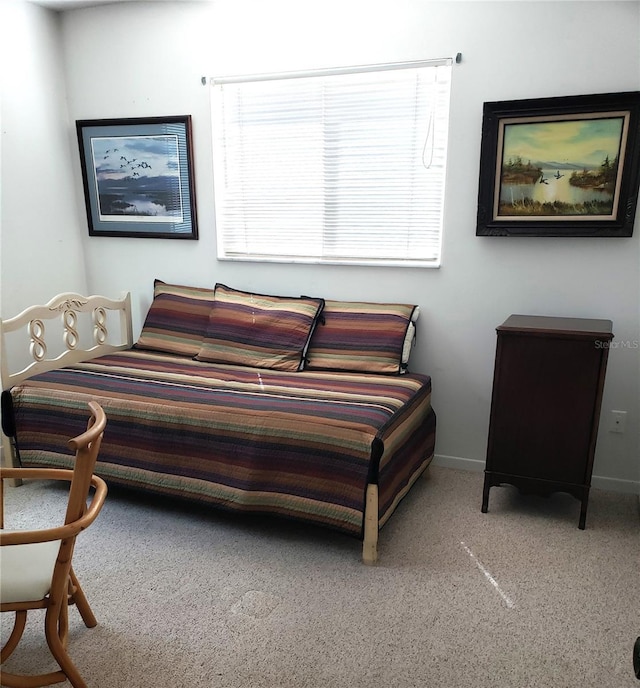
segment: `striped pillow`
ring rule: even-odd
[[[214,303],[214,290],[170,284],[155,279],[154,286],[154,298],[148,313],[139,338],[135,346],[137,348],[181,355],[191,357],[195,356],[199,351],[208,325],[209,315]]]
[[[313,333],[306,358],[306,369],[338,370],[376,373],[397,374],[405,371],[415,330],[413,325],[420,310],[415,305],[336,301],[326,300],[323,312],[324,324],[320,323]]]
[[[297,371],[301,369],[309,340],[324,301],[318,298],[270,296],[239,291],[218,283],[215,289],[215,301],[211,311],[207,333],[196,360],[290,371]]]

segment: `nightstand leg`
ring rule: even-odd
[[[582,498],[580,501],[580,519],[578,522],[578,527],[580,530],[584,530],[587,520],[587,507],[589,503],[589,488],[585,486],[582,490]]]
[[[583,497],[581,501],[581,508],[579,522],[579,529],[584,530],[586,525],[586,517],[588,502],[588,491]]]
[[[483,491],[483,498],[481,510],[482,513],[487,513],[488,509],[489,492],[491,487],[490,482],[486,475],[485,477]]]

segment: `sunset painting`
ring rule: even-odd
[[[551,121],[545,117],[502,121],[499,133],[499,149],[503,153],[498,156],[494,207],[497,219],[543,220],[552,217],[578,219],[612,218],[616,216],[619,197],[620,161],[624,159],[628,120],[626,113],[609,113],[605,116],[572,116]]]

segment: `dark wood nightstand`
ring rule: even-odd
[[[579,528],[584,530],[609,346],[613,337],[611,321],[605,320],[519,315],[511,315],[497,330],[497,343],[482,508],[483,513],[487,513],[490,487],[505,483],[512,484],[524,492],[547,495],[559,491],[567,492],[581,501]]]

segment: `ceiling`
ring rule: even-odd
[[[213,0],[28,0],[32,3],[55,10],[60,11],[69,10],[84,7],[93,7],[101,5],[116,4],[120,4],[128,2],[199,2],[213,2]],[[525,0],[498,0],[505,2],[517,2]],[[441,0],[439,1],[455,2],[461,0]],[[548,3],[548,0],[528,0],[539,2],[543,1]],[[621,0],[629,2],[636,2],[639,0]],[[602,0],[585,0],[588,1],[604,1]],[[470,0],[473,1],[483,1],[481,0]],[[562,1],[570,1],[568,0],[559,0]]]
[[[60,11],[68,10],[85,7],[93,7],[101,5],[114,4],[120,4],[133,1],[131,0],[28,0],[34,4]],[[134,0],[138,2],[156,2],[160,1],[169,2],[193,2],[193,0]],[[212,1],[210,0],[195,0],[196,1]]]

